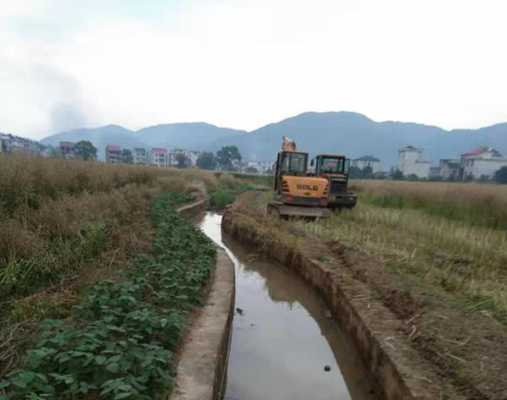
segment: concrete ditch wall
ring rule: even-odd
[[[207,298],[203,307],[197,310],[195,315],[184,339],[178,363],[175,386],[168,400],[218,400],[222,398],[225,385],[235,297],[235,284],[234,265],[223,249],[217,249],[217,256],[216,267],[210,283]],[[207,200],[201,200],[179,208],[178,212],[187,217],[193,217],[206,209]]]
[[[389,400],[416,399],[432,400],[442,398],[441,381],[431,368],[410,345],[404,332],[404,325],[380,302],[375,300],[375,294],[361,282],[354,278],[346,268],[329,269],[325,264],[315,259],[315,247],[312,248],[313,254],[300,246],[296,248],[289,246],[281,237],[277,237],[276,231],[263,229],[262,223],[233,209],[227,210],[222,221],[222,227],[225,232],[246,245],[253,246],[298,273],[321,293],[335,317],[354,340],[372,380],[382,398]],[[449,397],[454,399],[463,398],[457,395]]]

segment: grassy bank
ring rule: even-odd
[[[310,222],[300,220],[278,221],[264,215],[268,194],[248,193],[241,197],[230,212],[237,214],[236,220],[244,224],[243,229],[247,233],[250,225],[256,225],[255,230],[268,241],[275,238],[293,250],[304,249],[318,261],[334,266],[339,274],[343,271],[352,272],[354,279],[366,285],[371,291],[371,303],[382,302],[398,319],[399,334],[406,335],[410,343],[437,373],[454,386],[464,396],[459,399],[498,399],[498,393],[505,393],[507,381],[504,371],[507,350],[504,345],[507,338],[507,233],[497,228],[481,226],[475,223],[437,215],[417,207],[389,207],[377,205],[361,198],[356,209],[341,212],[326,220]]]
[[[383,208],[406,209],[416,209],[428,214],[472,225],[496,229],[507,229],[507,187],[492,184],[456,183],[434,182],[411,182],[368,180],[352,182],[352,189],[360,194],[362,202]]]
[[[199,301],[202,287],[207,281],[214,263],[215,248],[204,235],[192,227],[175,212],[174,205],[188,200],[188,196],[164,195],[156,201],[152,210],[152,220],[157,229],[152,253],[137,257],[132,267],[120,281],[102,281],[88,290],[82,302],[72,310],[70,317],[65,320],[47,320],[42,324],[39,341],[28,351],[20,369],[10,373],[0,386],[5,391],[8,399],[39,398],[53,398],[72,399],[90,396],[111,399],[133,398],[140,399],[162,398],[171,387],[173,356],[182,331],[185,316]]]
[[[120,279],[126,270],[132,266],[138,254],[151,252],[156,231],[151,219],[151,204],[161,193],[176,192],[199,196],[204,192],[213,190],[219,182],[213,174],[197,170],[181,170],[35,158],[0,155],[0,377],[17,366],[24,352],[37,335],[38,321],[50,318],[64,319],[71,315],[73,306],[81,300],[84,291],[99,281]]]
[[[226,174],[219,174],[215,185],[210,192],[210,206],[215,209],[219,210],[224,208],[228,205],[233,203],[239,194],[252,190],[267,190],[271,187],[270,184],[271,177],[261,176],[255,176],[240,174],[234,174],[230,175]]]

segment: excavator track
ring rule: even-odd
[[[273,201],[268,204],[267,209],[267,214],[275,217],[282,218],[303,218],[316,219],[327,218],[333,214],[327,207],[315,207],[293,206],[284,204],[280,202]]]

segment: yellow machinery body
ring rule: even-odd
[[[329,216],[328,201],[329,182],[327,178],[307,176],[308,154],[306,153],[291,151],[282,151],[278,153],[276,165],[275,166],[274,187],[274,200],[268,204],[268,212],[271,214],[276,214],[282,217],[298,217],[321,218]]]

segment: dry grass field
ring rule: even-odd
[[[328,240],[336,240],[381,258],[387,268],[408,279],[412,279],[442,290],[454,297],[465,311],[486,313],[507,325],[507,187],[492,185],[418,182],[356,181],[353,186],[360,196],[357,208],[349,212],[343,212],[326,221],[315,224],[306,224],[304,229]]]
[[[104,279],[115,279],[128,268],[134,256],[150,250],[154,234],[154,228],[150,218],[150,209],[155,198],[165,192],[188,193],[198,190],[214,190],[221,181],[229,178],[217,179],[213,174],[197,170],[181,170],[121,165],[109,165],[98,163],[0,155],[0,370],[0,376],[18,360],[17,355],[35,332],[36,322],[48,318],[65,318],[82,295],[83,290]]]
[[[354,180],[351,189],[361,194],[362,202],[386,208],[411,209],[421,210],[428,214],[439,216],[469,224],[491,228],[507,229],[507,185],[482,184],[474,183],[417,182],[413,182],[378,180]]]

